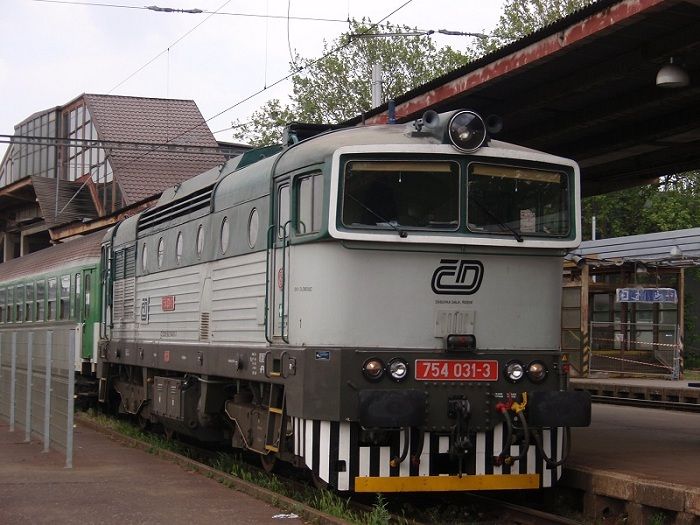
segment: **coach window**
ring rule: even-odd
[[[60,319],[63,320],[69,319],[70,307],[70,286],[71,282],[70,275],[61,276],[60,289]]]
[[[25,285],[25,305],[24,318],[25,322],[29,322],[34,320],[33,314],[34,296],[34,283],[30,283]]]
[[[81,300],[81,293],[82,277],[81,273],[76,273],[74,276],[74,287],[73,300],[71,310],[71,316],[72,318],[80,320]]]
[[[161,268],[163,264],[165,252],[165,243],[164,238],[161,237],[158,242],[157,251],[157,260],[158,268]]]
[[[0,324],[5,322],[5,317],[6,297],[6,293],[5,288],[0,288]]]
[[[229,225],[228,218],[224,217],[221,223],[220,234],[220,245],[221,253],[225,254],[229,244]]]
[[[183,236],[182,232],[178,232],[176,242],[176,263],[179,265],[181,262],[183,251]]]
[[[15,322],[22,322],[23,318],[23,297],[22,299],[23,291],[23,285],[17,285],[15,289]]]
[[[35,316],[35,321],[44,321],[44,312],[45,290],[45,280],[41,280],[36,283],[36,293]]]
[[[57,316],[56,315],[57,286],[57,278],[50,278],[48,281],[48,288],[47,311],[47,320],[56,320]]]
[[[299,235],[303,234],[316,232],[320,231],[322,215],[323,199],[323,176],[319,173],[312,175],[303,177],[298,180],[297,191],[297,219],[296,230]]]
[[[145,272],[147,268],[147,244],[145,241],[142,245],[141,262],[141,267],[143,272]]]
[[[279,187],[278,200],[278,214],[277,212],[278,220],[278,237],[281,238],[286,237],[287,233],[286,228],[289,221],[290,198],[289,195],[289,185]]]
[[[198,257],[201,257],[203,251],[204,243],[204,228],[201,223],[198,227],[196,237],[196,252]]]
[[[8,286],[6,293],[6,316],[5,318],[7,323],[11,323],[13,319],[12,320],[13,304],[13,288]]]
[[[85,286],[84,301],[84,318],[86,319],[90,316],[91,298],[91,274],[85,274],[84,288]]]

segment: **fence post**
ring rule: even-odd
[[[43,429],[44,447],[43,452],[48,454],[50,446],[50,417],[51,395],[51,382],[52,350],[52,331],[47,331],[46,336],[45,370],[45,381],[44,404],[44,431]]]
[[[15,427],[15,398],[16,376],[16,371],[17,359],[16,350],[17,334],[15,330],[12,334],[12,344],[11,367],[11,375],[10,398],[10,424],[9,431],[14,433]]]
[[[67,384],[68,388],[67,401],[67,425],[66,448],[66,464],[65,468],[72,468],[73,452],[73,433],[74,411],[74,398],[75,372],[74,368],[76,345],[76,330],[69,330],[69,341],[68,348],[69,358],[66,360],[68,364]]]
[[[27,347],[26,388],[25,420],[25,442],[28,443],[31,441],[31,410],[32,402],[31,404],[32,388],[32,377],[33,369],[32,365],[33,353],[33,331],[28,332]]]

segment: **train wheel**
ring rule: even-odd
[[[262,467],[267,473],[271,473],[275,467],[277,458],[272,454],[260,454],[260,459]]]
[[[137,417],[137,423],[140,429],[144,431],[149,430],[150,426],[151,426],[149,418],[144,417],[140,412]]]

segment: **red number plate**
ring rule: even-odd
[[[498,360],[440,360],[418,359],[415,363],[415,380],[440,381],[494,381],[498,380],[499,372]]]

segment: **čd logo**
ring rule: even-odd
[[[483,265],[480,261],[472,260],[464,260],[442,259],[441,264],[435,271],[432,276],[431,287],[435,294],[466,295],[471,295],[478,291],[482,281],[484,270]]]

